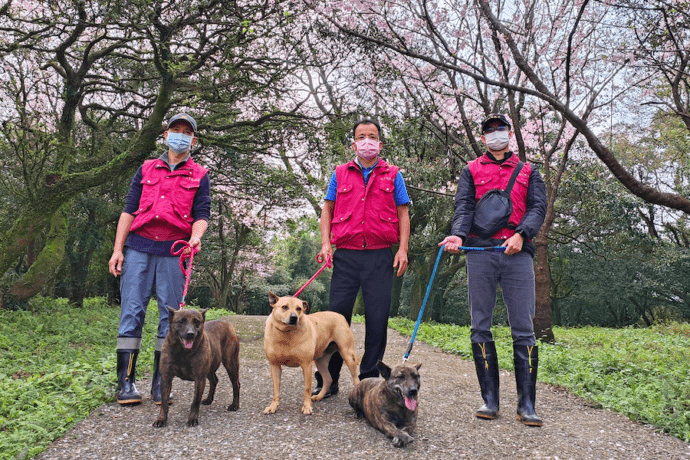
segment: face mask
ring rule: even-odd
[[[180,133],[169,132],[167,136],[166,143],[170,149],[172,151],[176,154],[181,154],[187,151],[191,146],[193,136],[188,135]]]
[[[486,134],[484,135],[485,139],[485,143],[488,148],[493,151],[499,151],[504,149],[509,143],[510,137],[509,135],[510,131],[494,131],[496,132]]]
[[[376,140],[368,138],[364,138],[355,142],[357,155],[362,159],[367,160],[371,160],[377,157],[380,150],[379,146],[380,142]]]

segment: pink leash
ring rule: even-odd
[[[178,308],[183,309],[185,305],[185,297],[186,297],[190,280],[194,255],[199,251],[197,247],[192,248],[190,246],[188,241],[178,240],[173,243],[171,250],[171,255],[179,255],[179,264],[182,271],[186,278],[181,302]],[[189,258],[188,268],[185,270],[184,261]],[[175,251],[175,247],[179,244],[183,246],[179,249]],[[183,253],[186,248],[191,249],[189,253]]]
[[[331,268],[332,266],[331,256],[328,256],[327,259],[320,269],[294,294],[294,297],[296,297],[315,279],[326,267]],[[318,263],[319,261],[319,257],[317,254],[316,259]]]

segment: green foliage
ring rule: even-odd
[[[268,304],[268,292],[270,291],[279,296],[293,295],[323,266],[314,260],[321,248],[319,222],[315,217],[304,217],[298,220],[291,220],[286,223],[290,231],[288,236],[275,236],[271,242],[273,265],[272,271],[262,280],[251,285],[247,292],[248,314],[269,314],[271,310]],[[330,288],[331,269],[325,268],[300,294],[299,299],[308,302],[311,312],[327,310]]]
[[[0,434],[0,460],[10,459],[22,454],[27,458],[35,457],[50,443],[88,415],[92,410],[106,402],[113,402],[116,383],[116,368],[115,349],[120,309],[107,304],[103,298],[85,298],[83,309],[76,309],[65,299],[55,299],[33,298],[27,311],[0,311]],[[158,309],[155,302],[151,302],[148,309],[138,369],[139,379],[151,371],[157,330]],[[229,315],[226,310],[210,310],[206,315],[207,321]]]
[[[643,329],[635,328],[612,329],[596,327],[576,328],[570,329],[555,327],[554,333],[558,340],[555,344],[540,343],[539,380],[568,390],[600,407],[622,413],[634,420],[652,425],[657,429],[689,442],[690,432],[690,328],[688,324],[671,323]],[[469,327],[422,323],[415,338],[445,351],[472,359]],[[505,369],[513,371],[511,331],[506,327],[495,327],[493,331],[499,357],[499,365]],[[409,319],[391,318],[388,325],[406,335],[412,335],[415,323]]]
[[[687,301],[690,293],[690,283],[685,275],[690,264],[690,252],[683,245],[672,242],[653,226],[655,210],[629,194],[620,184],[611,180],[610,175],[602,166],[583,163],[561,184],[557,206],[561,211],[557,221],[558,232],[552,232],[553,241],[550,245],[551,292],[554,324],[566,326],[594,325],[608,327],[620,327],[638,324],[646,326],[669,318],[690,319],[690,306]],[[676,227],[676,234],[682,235],[681,227]]]

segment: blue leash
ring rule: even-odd
[[[409,358],[423,315],[424,311],[431,289],[435,276],[445,245],[439,249],[438,254],[423,301],[411,339],[403,358],[403,363],[405,363]],[[505,251],[506,248],[502,246],[488,247],[467,247],[461,246],[458,250],[473,251],[481,251],[500,252]]]

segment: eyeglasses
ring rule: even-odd
[[[358,141],[367,138],[377,141],[379,141],[379,139],[377,135],[373,134],[367,135],[363,135],[361,134],[353,139],[356,141]]]
[[[490,127],[486,128],[483,130],[483,134],[494,133],[492,132],[499,131],[509,131],[511,127],[504,125],[499,125],[501,126],[494,127]]]

